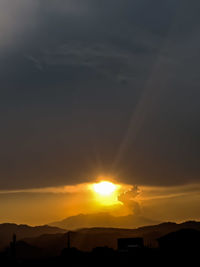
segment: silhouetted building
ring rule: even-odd
[[[130,252],[128,251],[136,249],[140,249],[144,248],[144,245],[143,238],[121,238],[119,239],[118,240],[118,251],[123,252]]]

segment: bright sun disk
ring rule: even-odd
[[[116,189],[116,185],[110,182],[106,181],[103,181],[99,183],[95,183],[93,186],[94,191],[98,194],[104,196],[108,196],[112,194]]]

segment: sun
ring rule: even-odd
[[[117,188],[117,186],[111,182],[105,181],[101,181],[101,182],[93,184],[93,190],[98,194],[102,196],[110,196]]]
[[[122,185],[113,183],[111,181],[107,180],[101,180],[98,182],[90,184],[90,189],[92,192],[94,203],[96,203],[97,207],[108,206],[112,206],[121,205],[121,203],[118,199],[118,197],[120,192],[121,186]]]

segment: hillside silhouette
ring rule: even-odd
[[[71,245],[79,250],[84,251],[90,251],[97,247],[108,247],[113,249],[117,249],[117,240],[120,238],[140,237],[144,239],[145,246],[156,248],[160,245],[159,244],[158,239],[170,233],[178,231],[182,229],[191,229],[195,230],[200,231],[200,222],[190,221],[179,224],[174,223],[170,222],[157,225],[142,227],[135,229],[106,228],[90,228],[80,229],[76,231],[71,231],[70,234],[71,241]],[[58,256],[61,250],[65,248],[67,243],[68,238],[68,234],[66,231],[65,233],[45,234],[39,235],[35,237],[31,237],[22,238],[23,242],[29,245],[42,250],[45,255],[50,256]],[[58,229],[62,232],[64,230]]]
[[[104,228],[90,228],[82,229],[75,231],[71,231],[71,240],[72,246],[77,248],[83,251],[89,251],[96,247],[102,247],[107,246],[116,250],[117,246],[117,238],[139,237],[137,236],[144,238],[145,245],[149,245],[152,247],[158,247],[158,239],[163,236],[169,234],[167,233],[175,232],[182,229],[188,229],[188,228],[200,231],[200,222],[186,222],[179,224],[168,222],[170,223],[164,223],[157,225],[142,227],[136,229]],[[48,250],[51,246],[52,251],[58,247],[58,243],[61,244],[63,243],[63,239],[67,241],[67,234],[57,234],[53,235],[44,235],[37,238],[28,238],[24,240],[30,244],[35,246],[39,246],[46,250]]]
[[[200,238],[200,231],[194,230],[196,229],[192,229],[188,228],[190,229],[180,229],[179,231],[173,232],[159,238],[158,240],[160,248],[167,249],[167,250],[176,251],[177,254],[177,247],[180,252],[186,251],[194,251],[197,249],[199,249],[200,243],[199,244]]]
[[[126,266],[135,265],[146,266],[150,264],[158,267],[162,263],[163,266],[170,266],[174,264],[180,264],[187,263],[191,265],[195,260],[198,260],[200,248],[200,222],[190,221],[180,224],[168,222],[157,225],[142,227],[135,229],[99,228],[94,228],[82,229],[75,231],[69,231],[64,233],[46,234],[35,236],[34,228],[29,233],[33,235],[19,240],[15,234],[5,248],[0,251],[0,263],[3,266],[80,266],[111,266]],[[37,226],[35,231],[47,229],[50,231],[56,230],[63,231],[62,229],[49,229],[47,226],[41,228]],[[20,230],[25,229],[27,233],[28,226],[18,226]]]
[[[13,234],[14,232],[17,236],[18,241],[27,237],[34,237],[32,238],[39,236],[43,234],[48,234],[63,233],[67,231],[56,227],[54,227],[46,225],[33,227],[26,225],[19,225],[12,223],[3,223],[5,224],[0,224],[0,249],[2,249],[9,244]]]
[[[133,214],[125,216],[119,216],[117,217],[105,212],[106,213],[86,214],[81,214],[74,216],[72,216],[60,221],[51,223],[49,225],[57,227],[64,229],[74,230],[82,228],[102,227],[123,228],[137,228],[141,226],[144,226],[157,224],[160,222],[153,220],[149,219],[139,215],[133,215]]]
[[[1,233],[0,239],[2,243],[2,231],[8,229],[9,231],[3,234],[8,237],[10,235],[10,239],[4,248],[0,248],[0,264],[3,266],[94,266],[130,266],[130,264],[144,266],[152,264],[159,267],[162,262],[162,266],[173,266],[172,263],[181,264],[186,263],[191,265],[194,261],[198,260],[200,249],[200,222],[190,221],[179,224],[168,222],[156,225],[141,227],[136,229],[102,228],[97,227],[80,229],[75,231],[68,231],[61,229],[47,226],[31,227],[24,225],[18,225],[6,224],[0,225]],[[9,235],[14,229],[18,234]],[[44,235],[40,233],[47,231]]]

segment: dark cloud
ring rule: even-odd
[[[1,1],[0,10],[2,30],[0,52],[0,79],[1,83],[0,102],[1,115],[0,152],[0,188],[16,188],[46,186],[75,183],[88,180],[101,173],[113,174],[123,181],[140,184],[179,184],[198,181],[200,170],[198,164],[200,156],[199,127],[199,57],[198,53],[200,42],[198,31],[199,27],[199,11],[200,5],[198,1],[178,0],[174,1],[142,0],[118,0],[104,1],[92,0],[82,1],[78,0],[58,1],[14,1]]]

